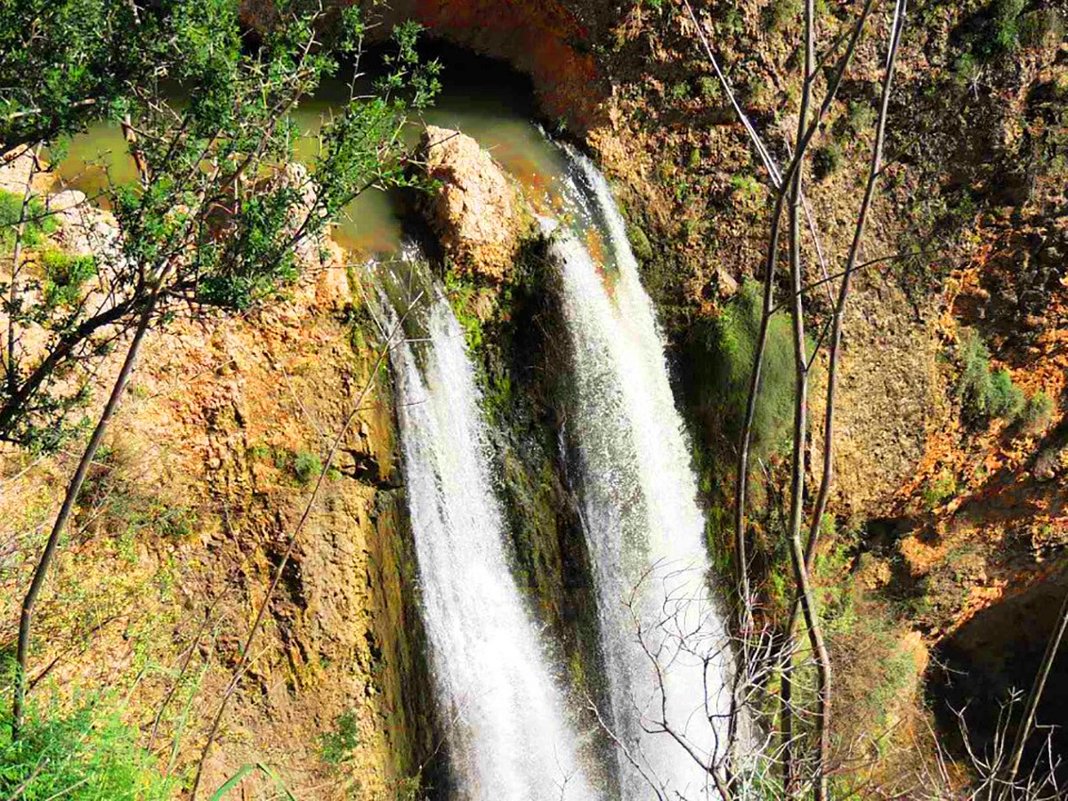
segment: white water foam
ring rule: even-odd
[[[502,513],[491,486],[488,468],[491,464],[475,372],[465,348],[462,331],[446,300],[438,293],[429,304],[425,342],[401,342],[392,349],[407,495],[417,554],[422,604],[438,701],[447,733],[457,797],[471,801],[594,801],[601,796],[592,789],[580,764],[578,738],[565,713],[564,697],[551,674],[536,629],[523,604],[504,551]]]
[[[573,201],[586,226],[596,224],[607,242],[611,264],[600,264],[580,238],[564,229],[556,233],[550,248],[561,273],[563,304],[572,353],[573,400],[567,437],[575,456],[585,529],[594,569],[614,731],[625,753],[620,756],[620,781],[625,801],[652,797],[650,784],[665,797],[694,800],[715,794],[706,767],[723,752],[729,707],[730,654],[726,649],[724,621],[708,594],[708,566],[704,528],[686,435],[671,391],[663,344],[651,302],[643,288],[621,216],[603,176],[589,160],[574,153]]]

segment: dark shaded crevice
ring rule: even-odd
[[[978,754],[990,754],[1001,725],[1008,732],[1008,742],[1015,740],[1024,706],[1068,590],[1068,570],[1062,569],[1045,580],[982,611],[937,645],[928,675],[927,694],[937,722],[952,749],[962,758],[965,754],[962,719],[971,745]],[[1042,752],[1048,736],[1055,761],[1068,757],[1068,654],[1061,653],[1055,658],[1036,717],[1036,731],[1030,738],[1023,762],[1023,773],[1046,760]],[[1068,771],[1062,766],[1058,771],[1059,784],[1068,781]]]

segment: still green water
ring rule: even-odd
[[[516,87],[514,80],[502,82],[491,71],[504,68],[491,64],[481,68],[488,74],[478,75],[469,70],[450,72],[447,66],[442,78],[444,89],[433,108],[414,121],[408,133],[413,143],[421,133],[422,123],[460,130],[476,139],[536,197],[546,197],[563,171],[563,161],[558,150],[550,144],[532,120],[529,95]],[[136,178],[120,129],[115,125],[101,122],[73,139],[55,170],[64,184],[93,196],[112,182],[129,182]],[[367,255],[390,253],[397,249],[403,236],[399,197],[379,190],[369,190],[349,205],[334,229],[334,237],[344,248]],[[295,149],[299,160],[308,161],[315,157],[316,135],[325,119],[342,107],[349,93],[343,81],[329,81],[314,96],[303,102],[293,114],[303,134]]]

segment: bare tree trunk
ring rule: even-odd
[[[853,237],[834,310],[829,347],[829,364],[824,425],[823,462],[821,479],[804,553],[804,561],[807,571],[811,574],[818,542],[821,522],[826,508],[833,477],[833,445],[837,380],[845,309],[852,276],[858,267],[859,251],[877,184],[881,175],[889,102],[897,56],[906,16],[906,0],[897,0],[891,33],[875,140],[865,193],[858,215]],[[793,603],[788,624],[787,636],[791,642],[802,600],[799,592]],[[789,687],[785,684],[786,692],[785,702],[789,703]]]
[[[801,246],[801,206],[804,156],[804,139],[811,101],[815,66],[814,0],[806,0],[804,8],[804,69],[795,147],[795,161],[798,165],[789,187],[790,199],[789,259],[792,294],[791,312],[794,336],[795,366],[795,394],[791,472],[791,495],[788,533],[792,556],[796,557],[794,543],[799,540],[803,516],[805,461],[807,438],[807,408],[808,364],[805,339],[802,287],[803,277]],[[794,649],[792,631],[788,628],[783,665],[780,713],[783,730],[783,779],[786,798],[796,797],[799,779],[797,765],[793,755],[792,662]],[[793,558],[797,591],[804,594],[808,583],[807,570],[802,559],[799,567],[797,559]],[[824,719],[824,706],[821,700],[818,723]],[[818,764],[822,765],[822,739]],[[821,697],[824,683],[820,680]]]
[[[28,661],[34,607],[56,552],[59,540],[70,518],[90,466],[98,450],[110,420],[118,406],[136,361],[142,343],[149,326],[159,295],[162,280],[154,289],[149,302],[143,311],[119,373],[87,446],[81,457],[73,477],[68,485],[62,506],[54,524],[23,601],[21,610],[16,660],[17,664],[13,705],[12,738],[17,740],[24,720]]]
[[[835,397],[845,305],[848,297],[851,277],[856,268],[867,219],[881,172],[890,94],[898,50],[905,20],[906,0],[898,0],[892,25],[876,135],[865,193],[858,215],[853,238],[834,311],[831,336],[823,450],[823,469],[807,542],[800,561],[796,552],[800,539],[800,525],[791,531],[791,549],[796,571],[799,560],[805,575],[805,582],[809,583],[822,519],[826,507],[833,475],[833,446]],[[816,657],[820,683],[820,704],[817,720],[820,741],[821,763],[825,766],[829,751],[829,723],[832,697],[830,662],[820,630],[813,631],[809,620],[815,617],[810,610],[805,610]],[[787,628],[787,647],[791,647],[799,608],[812,603],[812,595],[800,586],[792,606]],[[784,727],[784,736],[792,736],[789,720],[792,699],[789,654],[784,670],[782,696],[783,714],[788,724]],[[796,281],[793,288],[795,316],[802,305],[803,284]],[[824,768],[823,787],[816,790],[826,793]],[[800,271],[794,271],[795,280]]]
[[[857,268],[860,246],[864,235],[867,219],[881,172],[890,97],[898,50],[905,21],[907,0],[897,0],[892,26],[875,139],[865,192],[858,215],[851,245],[834,309],[829,348],[829,361],[825,411],[822,474],[806,547],[806,564],[811,571],[818,538],[821,520],[825,511],[833,478],[833,447],[835,416],[835,400],[844,314],[852,277]],[[796,616],[796,605],[791,618]]]
[[[798,153],[799,165],[795,179],[791,210],[791,275],[794,297],[792,308],[796,370],[794,441],[791,466],[792,477],[790,527],[790,545],[796,584],[804,613],[811,646],[815,656],[817,673],[817,701],[816,724],[817,746],[813,798],[817,801],[828,801],[828,768],[830,753],[830,724],[833,698],[830,659],[826,646],[801,538],[804,514],[804,481],[806,466],[808,423],[807,417],[809,362],[805,339],[803,286],[804,280],[801,246],[802,176],[801,164],[805,153]],[[805,0],[805,71],[806,91],[811,91],[811,84],[816,80],[815,35],[815,13],[814,0]],[[799,139],[805,127],[807,104],[804,94],[799,124]]]
[[[9,293],[6,376],[9,397],[14,397],[18,387],[18,374],[16,362],[16,333],[15,312],[19,299],[18,294],[19,276],[24,234],[27,221],[27,214],[32,196],[32,184],[37,170],[40,148],[39,144],[31,150],[27,148],[22,155],[30,159],[30,166],[21,203],[19,219],[15,229],[12,263],[12,272]]]
[[[688,0],[683,1],[697,32],[699,42],[716,72],[727,95],[768,171],[776,198],[765,265],[761,323],[754,355],[754,362],[749,384],[746,412],[741,435],[736,471],[734,537],[738,589],[741,599],[739,616],[743,631],[750,629],[752,623],[751,610],[752,595],[748,575],[748,562],[745,526],[748,475],[752,430],[770,319],[773,307],[774,272],[778,253],[782,217],[786,192],[798,168],[799,159],[803,156],[823,117],[833,102],[846,71],[854,56],[866,22],[871,13],[875,0],[866,0],[851,34],[846,49],[829,81],[827,95],[808,128],[798,135],[798,144],[784,174],[780,174],[774,162],[756,131],[738,103]],[[807,91],[812,88],[806,80]]]

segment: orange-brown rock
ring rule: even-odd
[[[495,282],[503,281],[512,267],[522,236],[531,225],[531,217],[523,210],[521,197],[512,181],[499,164],[472,138],[458,131],[429,126],[425,130],[422,144],[428,176],[440,184],[425,204],[426,215],[446,254],[461,271],[476,274]]]

